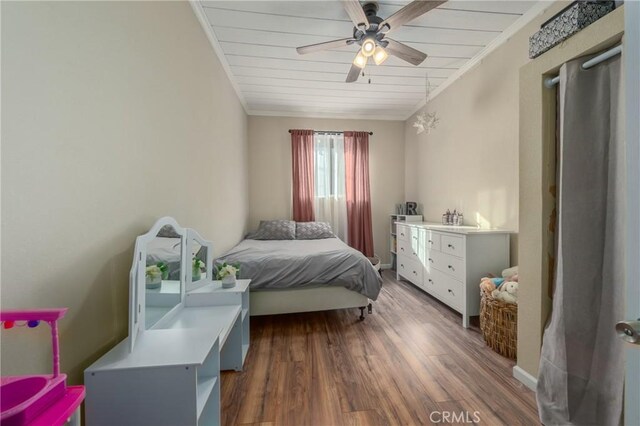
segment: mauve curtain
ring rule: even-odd
[[[314,198],[314,134],[313,130],[292,130],[291,134],[293,186],[292,190],[293,194],[293,220],[301,222],[315,221],[313,200]]]
[[[620,425],[622,416],[624,370],[623,341],[616,336],[614,326],[624,312],[624,242],[625,174],[620,81],[621,77],[620,56],[587,70],[581,68],[584,58],[564,64],[560,73],[560,137],[558,187],[557,267],[551,319],[544,333],[538,380],[537,395],[540,419],[544,425]]]
[[[366,256],[370,257],[374,256],[369,175],[369,136],[367,132],[360,132],[344,131],[345,164],[345,183],[347,210],[348,232],[348,245],[360,251]]]

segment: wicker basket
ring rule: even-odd
[[[517,355],[517,305],[504,302],[493,298],[490,294],[481,289],[480,326],[484,339],[488,346],[500,354],[511,359],[515,360]]]

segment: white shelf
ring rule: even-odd
[[[198,328],[203,326],[203,324],[218,324],[223,326],[219,335],[221,349],[225,343],[231,329],[240,313],[240,306],[236,305],[222,305],[220,306],[191,307],[183,308],[181,312],[169,322],[158,326],[159,328],[176,329],[183,329]]]
[[[208,401],[210,396],[216,385],[218,377],[214,376],[210,376],[208,377],[199,377],[197,381],[197,416],[199,419]]]
[[[245,318],[246,317],[249,311],[249,309],[248,308],[244,308],[243,310],[242,308],[242,318],[243,322]]]

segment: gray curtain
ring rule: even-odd
[[[619,56],[588,70],[580,69],[585,57],[563,65],[560,74],[560,137],[558,187],[558,236],[556,281],[551,318],[544,334],[538,381],[537,397],[540,419],[544,425],[618,425],[621,421],[623,397],[624,363],[622,341],[616,337],[614,326],[624,312],[624,156],[621,90],[621,61]]]

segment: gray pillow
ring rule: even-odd
[[[296,239],[301,240],[308,240],[319,239],[334,238],[335,236],[332,231],[330,224],[325,222],[296,222]]]
[[[296,225],[294,221],[286,220],[270,220],[268,221],[261,221],[257,231],[247,236],[246,239],[265,240],[294,240],[296,237]]]
[[[171,238],[179,238],[182,236],[176,232],[172,225],[164,225],[159,231],[157,235],[157,237]]]

